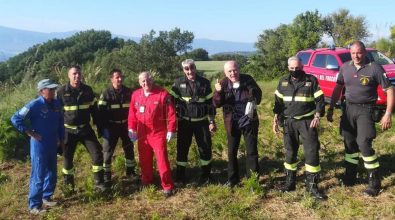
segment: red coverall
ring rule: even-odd
[[[167,132],[176,132],[176,119],[174,103],[171,97],[166,90],[157,86],[153,86],[150,94],[146,97],[142,88],[133,92],[131,99],[128,118],[128,129],[130,130],[137,131],[138,141],[139,162],[142,176],[142,184],[147,185],[153,183],[153,153],[155,155],[160,176],[162,188],[165,190],[169,190],[173,189],[174,185],[171,175],[171,171],[167,154],[166,137]]]

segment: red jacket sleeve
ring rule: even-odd
[[[165,98],[164,102],[167,115],[167,130],[170,132],[176,132],[176,117],[174,101],[173,97],[167,92],[166,91],[164,96]]]
[[[137,125],[136,110],[135,105],[136,93],[134,93],[133,95],[132,93],[130,104],[128,116],[128,129],[133,129],[131,130],[137,131]]]

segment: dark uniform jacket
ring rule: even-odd
[[[325,112],[324,103],[324,95],[321,89],[315,76],[303,73],[299,79],[293,81],[290,75],[285,76],[280,80],[275,93],[275,103],[274,107],[273,112],[280,115],[283,114],[287,118],[292,118],[299,119],[311,117],[318,111],[322,117]]]
[[[91,87],[82,83],[78,89],[73,88],[68,84],[61,86],[57,91],[57,97],[61,102],[63,106],[64,112],[64,119],[65,127],[70,129],[74,129],[81,128],[89,124],[91,114],[95,124],[99,126],[97,118],[97,108],[95,102],[95,96]]]
[[[121,89],[117,90],[112,86],[106,89],[101,95],[98,104],[99,113],[101,122],[104,128],[108,128],[109,123],[123,124],[127,124],[128,114],[129,110],[132,91],[131,89],[127,87],[122,85]]]
[[[210,83],[210,81],[196,74],[194,85],[190,83],[194,83],[188,80],[186,76],[181,77],[176,80],[172,87],[170,93],[175,99],[176,110],[178,118],[183,119],[194,121],[195,120],[202,120],[208,116],[211,122],[213,121],[216,113],[215,108],[212,103],[212,97],[213,95]]]
[[[245,113],[245,109],[248,101],[255,101],[257,105],[261,102],[262,92],[254,79],[250,75],[244,74],[240,74],[240,85],[238,89],[234,89],[231,81],[227,78],[222,79],[220,82],[222,88],[221,92],[215,91],[213,97],[213,103],[216,108],[223,107],[223,114],[225,126],[227,132],[231,132],[233,124],[238,122],[238,121]],[[258,126],[258,117],[255,109],[253,118],[250,121]]]

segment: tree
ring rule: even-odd
[[[349,14],[349,10],[345,9],[339,9],[339,11],[331,14],[323,18],[323,24],[325,32],[332,38],[335,45],[342,46],[346,46],[356,40],[362,40],[366,39],[369,35],[367,28],[367,23],[364,16],[359,16],[355,17]]]
[[[187,53],[186,56],[188,58],[192,59],[196,61],[208,61],[209,59],[208,53],[205,49],[201,48],[199,48],[192,50],[193,51]]]

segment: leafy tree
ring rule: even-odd
[[[185,54],[186,57],[192,59],[196,61],[208,61],[209,59],[208,53],[205,49],[201,48],[199,48],[192,50],[192,51]]]
[[[331,14],[323,18],[323,24],[325,32],[331,37],[336,45],[341,46],[345,46],[352,42],[356,40],[362,40],[366,39],[369,35],[367,28],[367,23],[364,16],[357,16],[357,17],[350,15],[349,10],[345,9],[339,9],[339,11]]]

